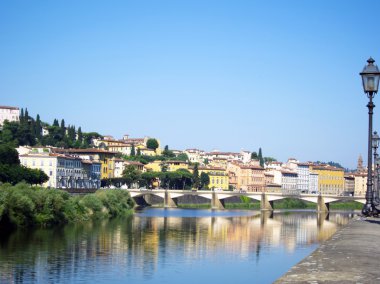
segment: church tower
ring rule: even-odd
[[[362,172],[364,171],[363,164],[363,160],[361,155],[359,155],[357,167],[357,172]]]

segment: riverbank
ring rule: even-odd
[[[64,191],[55,189],[49,189],[38,187],[32,187],[24,183],[20,183],[15,186],[8,184],[4,184],[0,186],[0,228],[42,226],[49,226],[73,222],[84,222],[93,219],[98,219],[111,218],[129,215],[133,213],[134,202],[127,191],[115,189],[99,190],[92,194],[88,194],[83,196],[72,196],[68,193]]]
[[[380,283],[380,271],[378,268],[378,257],[380,254],[380,220],[376,218],[365,218],[357,217],[344,227],[338,231],[328,240],[322,243],[320,247],[309,256],[296,265],[288,272],[276,281],[277,284],[296,283]]]

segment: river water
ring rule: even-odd
[[[346,213],[333,213],[321,215],[314,212],[279,212],[262,214],[258,211],[234,210],[217,211],[194,209],[166,209],[150,208],[138,212],[129,218],[69,225],[52,229],[20,230],[7,234],[0,232],[0,283],[163,283],[190,284],[215,283],[271,283],[312,252],[323,241],[329,238],[340,227],[346,224],[353,215]]]

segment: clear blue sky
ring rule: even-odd
[[[360,153],[366,161],[367,133],[367,99],[362,90],[359,73],[370,55],[380,63],[380,1],[220,1],[93,1],[12,1],[0,1],[0,105],[27,107],[31,115],[40,114],[42,120],[52,123],[54,118],[64,118],[66,123],[82,127],[83,131],[94,131],[119,137],[126,133],[134,137],[146,136],[156,137],[173,149],[195,147],[207,150],[217,149],[224,151],[257,150],[262,146],[263,154],[284,161],[290,156],[303,161],[316,160],[340,162],[344,167],[355,168]],[[376,98],[374,127],[379,130],[380,104]]]

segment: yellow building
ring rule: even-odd
[[[210,179],[209,188],[212,189],[217,189],[228,190],[229,188],[229,181],[228,172],[224,169],[220,167],[198,167],[199,174],[203,173],[203,172],[209,175]]]
[[[318,189],[319,193],[324,194],[331,194],[336,195],[343,194],[344,188],[344,170],[340,168],[333,167],[328,165],[310,165],[311,173],[318,174]]]
[[[92,160],[101,163],[101,179],[106,179],[115,177],[114,176],[115,162],[113,158],[116,156],[117,152],[113,152],[100,149],[92,148],[86,149],[55,149],[56,152],[62,153],[66,153],[74,155],[77,155],[83,159]]]
[[[159,172],[163,170],[162,169],[164,166],[166,169],[166,171],[175,171],[179,169],[187,169],[188,171],[189,167],[188,162],[182,161],[178,161],[172,160],[174,161],[156,161],[149,163],[145,166],[145,168],[150,170]]]

